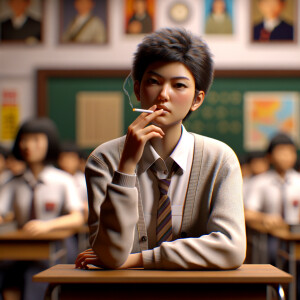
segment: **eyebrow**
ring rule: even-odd
[[[177,76],[170,78],[173,79],[184,79],[189,81],[191,80],[187,77],[183,76]],[[158,73],[154,71],[151,71],[151,70],[146,73],[150,74],[155,75],[162,78],[164,77]]]

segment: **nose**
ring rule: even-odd
[[[163,86],[162,84],[162,88],[159,94],[158,99],[164,101],[168,101],[169,99],[169,86],[168,84],[164,84]]]

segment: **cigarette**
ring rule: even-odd
[[[133,111],[136,112],[143,112],[148,113],[152,113],[155,111],[142,109],[134,108],[133,107]]]

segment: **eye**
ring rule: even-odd
[[[179,82],[178,82],[174,84],[175,88],[180,89],[182,89],[187,88],[186,84]]]
[[[154,85],[159,84],[158,80],[154,78],[148,78],[147,83],[151,85]]]

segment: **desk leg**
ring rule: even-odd
[[[60,286],[58,285],[53,284],[49,284],[45,293],[44,300],[59,300],[59,296]]]
[[[290,296],[290,300],[296,300],[297,298],[297,290],[296,286],[297,278],[297,266],[296,255],[295,251],[296,251],[295,242],[290,242],[290,255],[291,253],[289,260],[289,271],[293,278],[292,282],[290,284],[289,290]]]

